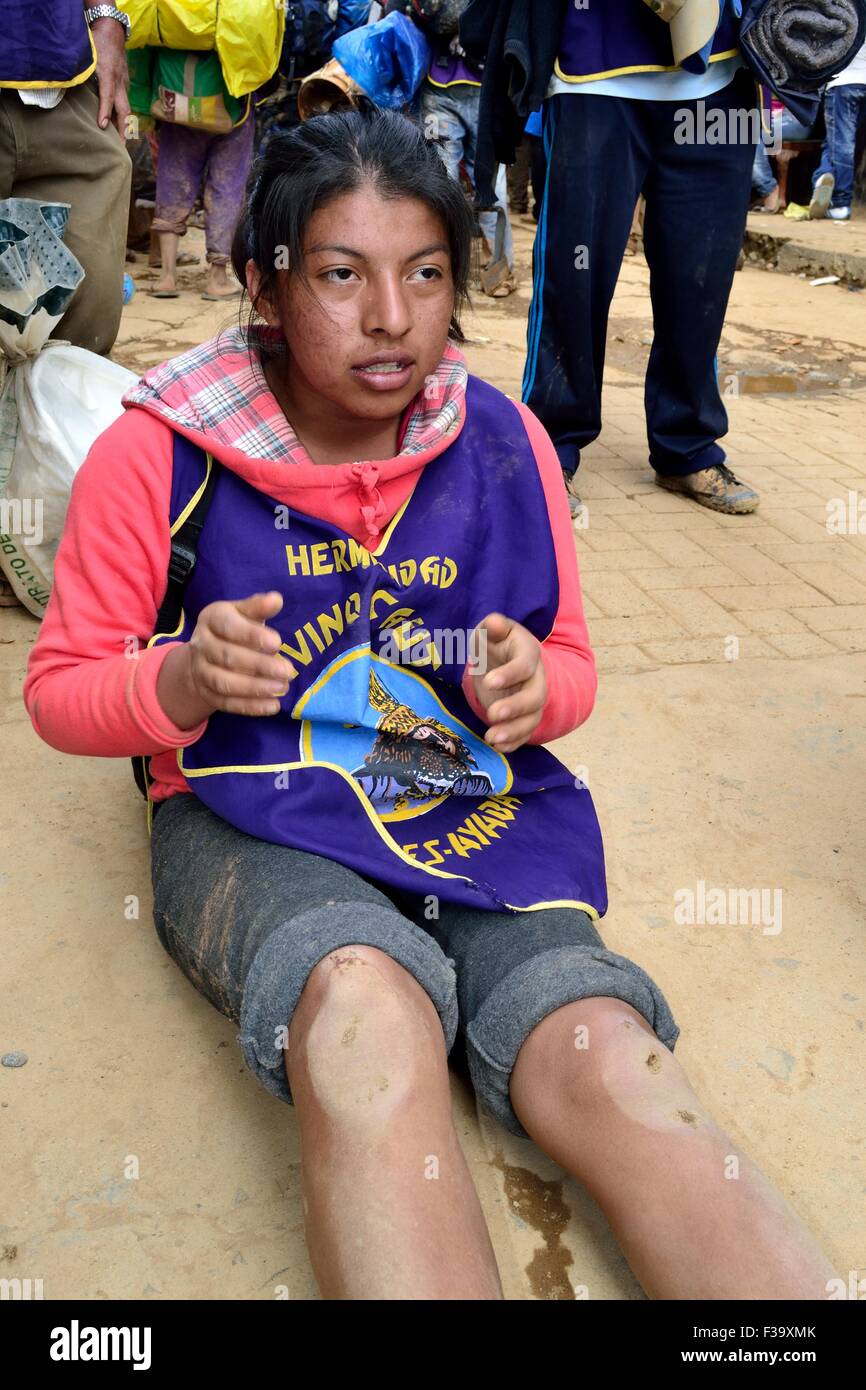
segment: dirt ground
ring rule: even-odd
[[[574,531],[601,683],[589,724],[553,746],[590,783],[605,835],[611,904],[601,929],[609,947],[632,957],[658,980],[682,1029],[676,1052],[714,1115],[761,1165],[815,1232],[843,1278],[866,1269],[864,1201],[864,733],[866,729],[866,534],[830,535],[825,524],[828,500],[866,489],[866,294],[748,267],[737,275],[719,365],[731,419],[730,462],[763,493],[761,509],[751,518],[721,518],[656,488],[646,463],[641,381],[651,333],[647,268],[641,255],[625,263],[611,321],[604,433],[587,452],[580,478],[590,526]],[[254,1082],[234,1041],[235,1029],[198,996],[161,950],[152,925],[146,827],[127,763],[66,757],[38,741],[20,702],[20,683],[37,623],[21,611],[0,612],[3,744],[0,895],[6,931],[1,1053],[24,1051],[26,1066],[0,1069],[0,1120],[7,1159],[0,1233],[0,1276],[43,1279],[45,1298],[256,1299],[318,1297],[303,1242],[298,1133],[294,1116]],[[512,1138],[481,1113],[462,1078],[451,1077],[458,1131],[480,1192],[508,1299],[643,1299],[596,1203],[530,1142]],[[235,311],[200,300],[203,267],[181,271],[184,295],[176,301],[149,301],[143,262],[114,356],[137,371],[211,335]],[[530,289],[531,226],[516,221],[521,290],[508,301],[478,300],[468,322],[470,368],[519,396]],[[776,924],[680,925],[675,895],[700,886],[782,892]]]

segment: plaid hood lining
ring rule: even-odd
[[[214,453],[221,446],[238,450],[252,459],[308,464],[312,462],[268,385],[263,368],[262,356],[286,353],[288,347],[279,329],[235,327],[220,333],[216,337],[150,369],[121,397],[124,407],[143,407],[183,432],[203,436]],[[464,410],[468,368],[458,346],[449,340],[436,371],[426,378],[424,387],[406,407],[399,456],[419,454],[431,449],[447,434],[452,434]]]

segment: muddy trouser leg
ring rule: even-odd
[[[159,155],[157,163],[156,202],[152,227],[155,232],[169,232],[181,237],[186,234],[188,221],[203,185],[210,147],[217,137],[208,132],[168,122],[159,122]]]
[[[237,1038],[249,1068],[268,1091],[292,1105],[283,1054],[292,1015],[311,970],[327,954],[347,944],[367,944],[382,950],[416,978],[440,1014],[447,1053],[457,1034],[457,996],[453,967],[430,935],[400,913],[383,891],[357,873],[327,858],[250,837],[219,818],[192,794],[180,792],[162,804],[154,817],[151,846],[155,925],[161,944],[195,988],[240,1029]]]
[[[94,78],[67,90],[57,107],[45,110],[22,103],[16,90],[0,91],[0,198],[17,197],[70,204],[70,215],[63,241],[85,269],[85,277],[74,293],[68,309],[50,336],[103,355],[114,345],[120,323],[132,166],[122,138],[112,124],[104,131],[97,126],[98,94]]]
[[[206,236],[206,258],[209,263],[228,265],[234,230],[244,204],[245,187],[252,161],[253,151],[254,124],[251,115],[245,122],[230,133],[216,137],[209,148],[204,184],[204,203]]]

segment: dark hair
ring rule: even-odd
[[[306,229],[313,214],[332,200],[369,182],[384,198],[415,198],[425,203],[445,224],[449,246],[455,302],[449,333],[457,343],[466,341],[459,322],[461,310],[469,301],[468,287],[472,266],[475,215],[459,182],[449,175],[436,146],[409,117],[381,108],[362,96],[356,108],[315,116],[290,130],[273,135],[251,169],[245,204],[232,244],[232,266],[242,286],[247,259],[254,260],[261,274],[260,298],[276,298],[278,247],[287,249],[288,269],[306,281],[303,265],[303,246]],[[253,323],[257,306],[253,303],[249,319]]]

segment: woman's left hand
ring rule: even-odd
[[[541,644],[524,626],[500,613],[493,612],[480,622],[471,637],[470,650],[478,653],[479,661],[470,661],[475,692],[485,711],[490,725],[484,740],[501,752],[510,753],[525,743],[540,721],[547,695],[547,684],[541,656]]]

